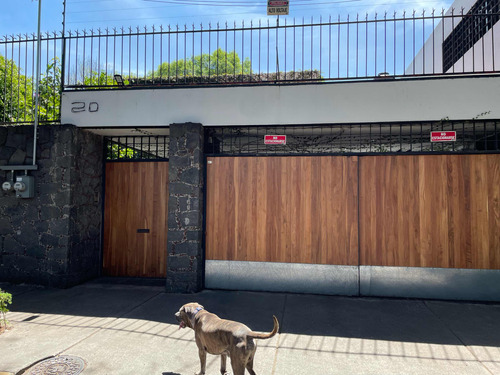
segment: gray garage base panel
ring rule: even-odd
[[[364,296],[376,296],[457,300],[494,301],[500,301],[500,270],[470,269],[424,268],[367,266],[360,266],[360,294]]]
[[[287,263],[253,262],[229,261],[221,261],[211,260],[206,262],[205,273],[205,287],[211,289],[245,290],[260,291],[302,293],[333,295],[348,295],[352,296],[358,294],[358,266],[319,265]]]
[[[425,268],[395,267],[322,265],[282,263],[229,261],[213,261],[206,261],[205,278],[205,288],[212,289],[243,290],[318,294],[331,295],[394,297],[413,298],[484,301],[500,301],[500,270]]]

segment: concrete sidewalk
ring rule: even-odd
[[[341,297],[247,292],[205,291],[192,295],[165,294],[163,286],[138,286],[109,284],[98,280],[64,290],[0,284],[0,288],[14,294],[8,317],[13,327],[0,336],[0,371],[17,374],[35,362],[57,355],[78,356],[86,361],[85,375],[120,374],[191,375],[200,370],[193,330],[187,329],[179,330],[173,314],[185,303],[196,301],[221,317],[243,322],[255,330],[268,331],[272,330],[272,314],[280,320],[280,333],[271,339],[259,341],[254,368],[258,375],[319,374],[475,374],[500,374],[500,304]],[[208,356],[207,374],[219,374],[219,357]]]

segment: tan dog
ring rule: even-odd
[[[181,307],[175,315],[180,324],[179,328],[191,327],[195,333],[195,338],[199,351],[199,356],[201,364],[201,372],[197,375],[204,375],[206,368],[206,353],[217,355],[221,355],[221,374],[226,374],[226,367],[227,355],[231,360],[231,365],[235,375],[244,375],[245,367],[251,375],[256,375],[253,369],[253,362],[255,353],[257,346],[252,339],[268,339],[274,336],[278,332],[279,326],[277,318],[273,316],[274,322],[274,326],[272,331],[268,333],[255,332],[243,324],[237,322],[221,319],[216,315],[204,310],[204,307],[197,303],[188,303]]]

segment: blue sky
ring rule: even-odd
[[[101,29],[117,27],[163,25],[194,25],[197,29],[200,24],[233,23],[266,21],[270,19],[274,23],[275,17],[266,16],[266,0],[240,0],[70,0],[66,0],[66,30]],[[324,20],[330,15],[335,19],[339,13],[342,17],[359,15],[364,17],[367,12],[371,18],[376,13],[382,15],[386,12],[392,17],[395,11],[401,14],[405,10],[411,14],[414,10],[420,15],[425,8],[428,15],[434,8],[439,14],[443,8],[447,10],[454,1],[448,0],[434,0],[424,1],[398,0],[291,0],[289,20],[295,18],[301,20],[302,18],[319,20],[320,14]],[[0,37],[37,32],[37,23],[38,1],[26,0],[2,0],[0,16]],[[42,32],[62,31],[62,20],[63,0],[42,0]]]

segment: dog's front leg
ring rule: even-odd
[[[206,353],[204,349],[200,348],[199,349],[199,354],[201,369],[199,374],[196,375],[205,375],[206,367]]]
[[[220,371],[222,375],[227,375],[226,369],[227,359],[227,355],[225,354],[221,354],[221,364]]]

